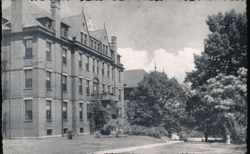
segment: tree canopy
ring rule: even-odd
[[[207,80],[214,77],[220,73],[227,75],[236,75],[239,68],[243,67],[247,68],[247,19],[245,13],[241,14],[241,13],[237,14],[234,10],[229,11],[224,14],[220,13],[215,15],[208,16],[208,20],[206,22],[210,31],[207,38],[204,43],[204,52],[200,55],[195,55],[194,60],[196,70],[191,72],[187,73],[186,82],[191,82],[193,89],[201,85],[206,84]]]
[[[144,77],[143,81],[140,82],[138,88],[131,92],[130,99],[128,106],[128,114],[129,122],[133,125],[139,125],[149,127],[153,127],[157,126],[164,127],[168,130],[173,129],[177,131],[181,129],[181,120],[184,116],[185,104],[185,94],[184,90],[180,84],[179,84],[175,78],[169,78],[166,74],[154,71]]]
[[[191,96],[186,108],[191,116],[194,117],[197,127],[204,132],[206,137],[209,135],[223,135],[230,134],[236,136],[232,133],[237,133],[236,130],[240,127],[246,127],[247,119],[247,87],[246,89],[247,81],[247,23],[246,14],[235,13],[233,10],[224,14],[221,13],[214,15],[208,17],[207,24],[211,33],[210,33],[205,41],[205,51],[199,56],[195,55],[194,60],[196,70],[188,73],[185,82],[191,82],[195,93]]]

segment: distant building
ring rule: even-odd
[[[125,101],[128,101],[129,99],[129,95],[131,91],[138,87],[138,83],[142,81],[145,75],[149,74],[148,73],[142,69],[137,69],[133,70],[125,70],[124,73],[124,97]]]
[[[2,44],[1,48],[2,76],[2,89],[3,93],[2,104],[2,115],[3,119],[2,126],[3,130],[2,134],[4,138],[60,136],[70,130],[77,134],[89,133],[89,122],[87,116],[87,110],[88,104],[97,101],[112,103],[118,106],[121,116],[124,112],[123,66],[120,62],[120,56],[117,52],[117,38],[112,35],[110,44],[105,28],[89,32],[84,13],[74,16],[62,18],[60,14],[60,0],[51,0],[51,12],[47,12],[26,0],[11,0],[11,6],[2,11]]]

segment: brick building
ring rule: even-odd
[[[60,15],[60,0],[51,0],[51,12],[46,11],[25,0],[11,0],[11,6],[2,11],[2,60],[2,113],[2,133],[4,138],[35,137],[60,136],[68,130],[72,130],[77,134],[90,133],[87,115],[87,105],[96,101],[115,103],[119,109],[122,116],[124,112],[123,66],[120,62],[120,56],[117,52],[117,38],[112,35],[110,43],[105,28],[89,32],[85,16],[83,12],[76,16],[62,18]]]

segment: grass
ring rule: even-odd
[[[131,152],[123,153],[126,154],[152,154],[150,153],[159,154],[245,154],[247,150],[246,147],[246,145],[236,145],[232,144],[228,145],[223,143],[214,143],[194,142],[183,142],[181,143],[174,144],[163,146],[158,147],[151,149],[147,149],[139,150]]]
[[[93,136],[87,135],[85,136],[77,136],[70,140],[66,138],[62,138],[58,137],[59,138],[36,139],[23,139],[7,140],[3,140],[3,150],[4,154],[80,154],[84,154],[92,152],[111,149],[122,148],[132,146],[144,145],[148,144],[159,143],[163,141],[155,138],[143,136],[131,136],[119,138],[96,138]]]

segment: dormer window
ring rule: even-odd
[[[49,21],[48,21],[45,26],[46,28],[51,29],[52,29],[52,23]]]
[[[90,43],[90,47],[93,48],[93,40],[91,39]]]
[[[61,26],[61,35],[64,37],[68,37],[68,30],[69,32],[68,26],[67,26],[63,24]]]
[[[80,34],[80,40],[82,44],[83,42],[83,38],[84,40],[83,35],[84,35],[82,31]]]
[[[44,17],[36,19],[46,28],[52,30],[52,19],[47,17]]]
[[[120,63],[120,56],[118,54],[117,59],[117,63]]]

